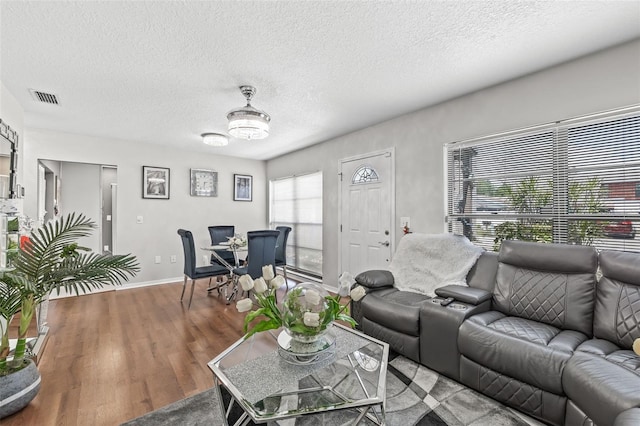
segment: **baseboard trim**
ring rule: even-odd
[[[166,278],[158,280],[148,281],[136,283],[132,283],[121,286],[114,287],[116,291],[128,290],[129,289],[138,288],[157,285],[174,283],[178,282],[182,283],[184,280],[184,276],[173,278]]]
[[[337,286],[332,286],[324,284],[323,280],[320,278],[311,276],[301,273],[293,271],[287,268],[287,277],[293,280],[300,282],[311,282],[319,284],[328,290],[328,291],[335,292],[337,291]],[[277,272],[284,276],[282,269],[283,268],[277,268]]]

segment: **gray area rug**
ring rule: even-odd
[[[435,372],[401,356],[395,356],[389,362],[387,375],[386,424],[390,426],[431,425],[466,426],[526,426],[537,423],[532,421],[497,402]],[[172,404],[122,424],[128,426],[185,425],[224,425],[215,389],[211,389]],[[348,425],[356,418],[358,412],[345,410],[281,421],[276,424],[283,426]],[[372,423],[367,420],[360,423],[367,426]],[[239,413],[232,412],[231,418],[237,417]],[[228,400],[228,394],[223,394],[223,399]]]

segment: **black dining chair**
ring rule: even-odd
[[[210,236],[212,245],[219,245],[217,244],[228,242],[228,237],[233,237],[235,234],[235,226],[231,225],[222,225],[220,226],[209,226],[208,229]],[[225,250],[215,250],[218,255],[230,265],[237,266],[233,251]],[[224,266],[213,254],[211,257],[211,263]]]
[[[252,279],[256,279],[262,276],[262,266],[271,265],[275,274],[275,258],[276,244],[279,232],[275,230],[259,230],[257,231],[249,231],[247,234],[248,254],[247,258],[249,262],[244,266],[233,269],[234,279],[234,295],[238,290],[237,286],[239,277],[245,275],[249,275]]]
[[[196,255],[194,242],[192,233],[188,230],[178,229],[177,233],[179,234],[183,245],[184,257],[184,281],[180,301],[182,302],[188,278],[192,280],[190,297],[188,307],[190,308],[192,301],[195,283],[196,279],[209,278],[209,286],[207,290],[210,291],[216,288],[219,292],[220,286],[211,288],[211,278],[229,274],[229,270],[223,266],[217,265],[209,265],[200,267],[196,267]],[[228,285],[228,281],[221,285]]]
[[[286,285],[286,289],[285,293],[288,292],[287,266],[286,251],[287,244],[288,238],[292,228],[287,226],[277,226],[276,229],[279,233],[276,244],[275,261],[275,266],[282,268],[285,281]]]

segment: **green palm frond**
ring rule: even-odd
[[[39,284],[44,277],[53,269],[57,267],[66,248],[74,243],[80,238],[89,236],[96,227],[95,223],[83,215],[71,214],[53,223],[49,223],[32,233],[30,240],[26,245],[25,250],[21,250],[15,260],[14,265],[16,269]]]
[[[63,288],[67,291],[77,294],[84,293],[108,285],[113,285],[127,280],[140,270],[135,257],[131,255],[108,255],[92,253],[83,254],[68,257],[58,264],[57,268],[52,270],[43,279],[43,285],[51,290]]]
[[[12,285],[0,281],[0,317],[1,317],[7,320],[7,322],[17,313],[20,308],[21,300],[21,294],[18,288]]]
[[[31,282],[31,290],[25,282],[25,290],[29,290],[41,297],[53,290],[64,288],[77,294],[87,292],[105,285],[113,285],[127,280],[140,270],[135,257],[131,255],[103,255],[89,252],[83,253],[88,250],[78,246],[76,241],[80,238],[89,236],[96,227],[95,223],[83,215],[71,214],[55,222],[48,224],[34,232],[30,240],[16,258],[14,264],[16,270],[13,274],[22,276]]]

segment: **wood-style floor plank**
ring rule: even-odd
[[[234,303],[226,305],[216,292],[206,293],[207,279],[197,282],[191,309],[187,311],[188,293],[182,305],[179,300],[182,287],[182,282],[120,291],[113,291],[51,301],[48,316],[50,336],[39,366],[42,377],[41,389],[35,399],[22,411],[2,420],[2,426],[45,425],[116,425],[207,389],[213,385],[213,376],[207,365],[209,361],[241,337],[244,314],[238,313]]]

